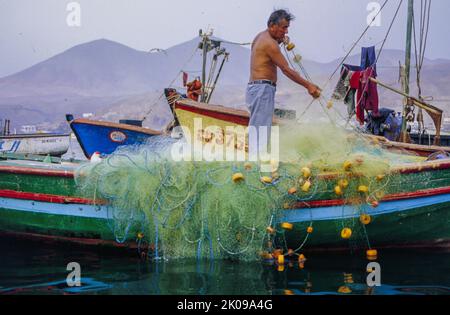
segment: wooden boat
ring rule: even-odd
[[[31,154],[56,156],[61,156],[67,152],[69,148],[69,134],[59,134],[39,133],[34,134],[23,134],[0,136],[0,152],[8,153]]]
[[[119,248],[137,248],[136,236],[139,231],[138,224],[132,225],[124,239],[118,240],[114,234],[110,206],[104,201],[84,198],[78,190],[74,180],[74,172],[80,162],[70,162],[54,159],[49,163],[42,161],[42,157],[35,157],[11,156],[5,160],[0,160],[0,234],[24,238],[37,239]],[[380,197],[377,207],[365,206],[364,212],[372,217],[372,223],[364,227],[373,247],[447,247],[450,243],[450,162],[445,160],[401,165],[390,171],[390,182],[394,189],[391,194]],[[275,226],[281,230],[280,223],[287,222],[293,224],[293,229],[286,232],[285,236],[290,247],[295,248],[308,236],[308,242],[303,249],[335,249],[348,248],[353,239],[345,240],[340,237],[339,230],[345,220],[358,221],[361,208],[338,198],[333,189],[336,183],[336,174],[319,174],[315,180],[324,183],[314,199],[295,202],[287,209],[280,209],[277,213]],[[305,231],[308,226],[314,226],[314,231],[311,235]]]
[[[150,138],[156,135],[161,135],[162,131],[156,131],[149,128],[142,127],[137,121],[123,121],[126,123],[116,123],[85,119],[74,119],[72,115],[66,115],[66,118],[80,145],[85,156],[89,159],[96,151],[101,155],[108,155],[115,151],[118,147],[126,145],[143,144]]]

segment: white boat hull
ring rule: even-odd
[[[5,153],[31,154],[60,156],[66,153],[69,148],[69,141],[70,136],[67,134],[25,134],[21,135],[0,136],[0,152]]]

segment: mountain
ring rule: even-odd
[[[189,80],[201,75],[202,54],[198,48],[199,37],[164,50],[156,50],[152,52],[139,51],[113,41],[102,39],[78,45],[20,72],[0,79],[0,107],[2,111],[2,117],[12,119],[13,125],[28,124],[59,124],[64,118],[64,114],[69,112],[78,116],[85,112],[95,112],[97,118],[108,119],[117,119],[132,116],[136,118],[143,117],[146,112],[152,109],[150,123],[158,126],[164,123],[169,115],[163,99],[156,102],[166,86],[173,86],[183,90],[180,73],[181,69],[189,74]],[[244,107],[245,88],[249,77],[250,50],[246,47],[224,42],[222,46],[230,53],[212,99],[212,103],[236,107]],[[447,84],[450,80],[450,60],[441,59],[435,60],[426,59],[422,75],[424,94],[442,98],[449,98]],[[309,103],[309,97],[303,89],[290,81],[285,76],[280,75],[277,97],[278,106],[296,108]],[[380,80],[398,87],[398,62],[404,59],[404,51],[386,49],[382,52],[378,65]],[[340,58],[327,63],[320,63],[305,59],[303,63],[313,80],[322,86],[335,69],[339,69]],[[389,92],[382,91],[381,98],[384,103],[397,105],[401,104],[401,99]],[[348,57],[347,63],[359,64],[360,54]],[[338,77],[338,73],[329,84],[325,93],[330,94]],[[415,76],[412,68],[412,86],[414,89]],[[208,70],[211,63],[211,53],[207,65]]]

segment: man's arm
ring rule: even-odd
[[[274,42],[275,43],[270,43],[267,52],[269,56],[274,63],[283,73],[285,75],[293,81],[302,86],[306,88],[311,95],[315,97],[314,94],[320,92],[318,87],[312,83],[301,77],[298,72],[290,68],[288,63],[286,59],[282,54],[278,45]]]

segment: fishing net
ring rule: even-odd
[[[196,161],[177,161],[172,158],[173,146],[184,141],[162,136],[154,137],[146,144],[121,148],[98,163],[85,163],[76,172],[76,184],[84,196],[97,200],[105,200],[109,206],[111,227],[117,242],[137,242],[140,248],[150,248],[154,258],[234,259],[247,261],[259,259],[260,255],[288,245],[284,241],[284,230],[280,227],[278,219],[284,210],[298,207],[299,204],[332,195],[354,205],[354,211],[363,214],[365,208],[375,204],[386,194],[397,190],[403,184],[390,178],[390,169],[397,164],[413,163],[424,159],[416,156],[389,153],[372,140],[330,124],[296,125],[280,127],[279,163],[274,163],[270,172],[263,172],[260,162]],[[358,219],[343,219],[336,227],[337,234],[345,227],[353,228],[357,240],[368,241],[365,231]],[[315,222],[305,222],[305,239],[298,239],[298,252],[307,244],[307,229]]]

